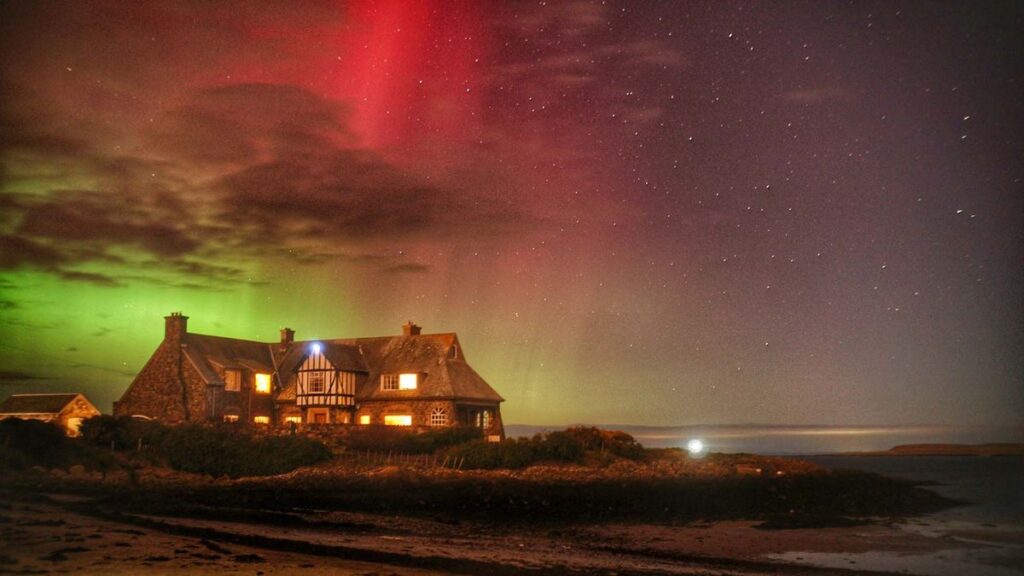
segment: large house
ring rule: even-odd
[[[114,407],[114,415],[142,416],[169,423],[201,421],[264,424],[336,424],[435,427],[466,425],[479,426],[490,440],[500,440],[504,435],[499,405],[504,400],[468,365],[456,333],[422,334],[420,327],[408,322],[400,336],[306,341],[296,341],[293,329],[282,329],[280,341],[269,343],[189,333],[186,316],[176,312],[165,318],[164,340]]]
[[[54,424],[61,428],[68,436],[78,436],[80,426],[84,420],[100,415],[100,411],[80,393],[49,393],[47,394],[15,394],[0,402],[0,420],[8,418],[15,418],[31,420],[38,420]]]

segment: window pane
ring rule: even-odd
[[[412,426],[412,415],[384,415],[384,424],[390,426]]]
[[[362,425],[367,425],[371,423],[371,416],[369,415],[361,415],[359,418],[359,424]]]
[[[417,388],[417,380],[418,375],[414,373],[404,373],[399,375],[399,389],[404,390],[412,390]]]
[[[240,391],[241,375],[239,371],[235,370],[227,370],[225,373],[225,391]]]
[[[270,393],[271,389],[271,378],[270,374],[262,373],[257,373],[255,376],[255,390],[259,393]]]

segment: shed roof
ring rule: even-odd
[[[55,393],[53,394],[18,394],[10,396],[0,403],[0,414],[58,414],[81,394],[76,393]]]

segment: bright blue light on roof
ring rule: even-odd
[[[320,343],[314,343],[311,345],[311,349],[314,354],[319,354],[321,351],[321,347]]]

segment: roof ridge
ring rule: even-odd
[[[269,344],[273,346],[274,342],[263,342],[256,340],[250,340],[241,338],[237,338],[207,334],[188,332],[185,338],[198,336],[198,337],[233,341],[259,345],[265,345]]]

